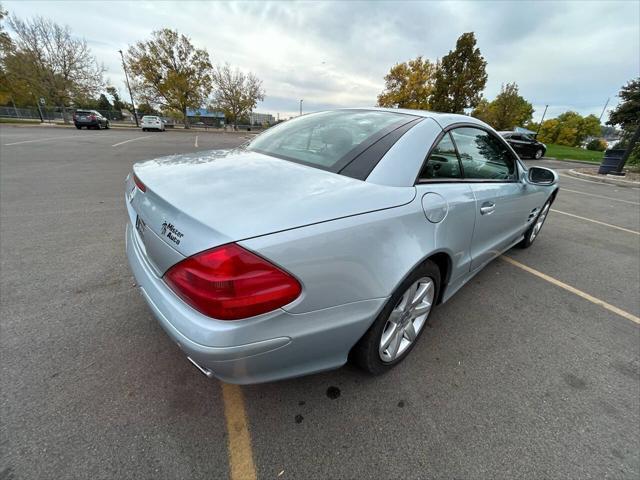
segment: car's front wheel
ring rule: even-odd
[[[537,149],[534,155],[534,158],[537,159],[541,159],[544,153],[542,149]]]
[[[363,369],[373,374],[383,373],[401,362],[411,351],[425,327],[433,306],[438,296],[440,285],[440,270],[432,261],[426,261],[403,281],[389,300],[370,328],[355,346],[352,352],[353,359]]]
[[[105,125],[105,129],[110,129],[110,123],[108,120]]]
[[[533,224],[529,227],[525,233],[524,238],[518,245],[521,248],[526,248],[530,247],[538,236],[543,226],[549,212],[552,201],[551,199],[548,199],[546,203],[543,206],[538,216]]]

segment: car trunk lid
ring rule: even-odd
[[[406,204],[415,198],[415,189],[411,187],[392,187],[372,184],[326,171],[250,151],[236,150],[202,152],[161,158],[134,165],[134,173],[146,188],[145,193],[135,187],[134,178],[128,177],[127,194],[132,225],[139,217],[147,229],[184,257],[219,245],[335,219]],[[160,271],[166,267],[166,262],[159,261]]]

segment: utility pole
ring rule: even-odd
[[[545,105],[545,107],[541,120],[539,124],[539,126],[536,133],[536,137],[538,135],[545,116],[548,108],[548,105]]]
[[[299,108],[300,116],[302,116],[302,107],[303,99],[301,99],[299,104]]]
[[[604,107],[599,117],[599,122],[601,122],[601,120],[604,114],[610,100],[610,97],[608,97]]]
[[[135,119],[136,127],[139,127],[138,119],[135,106],[134,100],[129,82],[127,70],[126,65],[124,59],[122,50],[119,50],[122,60],[123,68],[125,75],[127,85],[130,95],[134,118]]]

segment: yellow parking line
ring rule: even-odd
[[[536,270],[509,257],[504,255],[500,257],[508,263],[532,274],[544,280],[568,291],[580,297],[604,308],[622,317],[632,321],[640,325],[640,318],[634,315],[608,303],[552,277]]]
[[[610,224],[592,219],[565,212],[554,209],[549,209],[553,212],[565,215],[589,222],[616,229],[629,233],[633,234],[640,235],[640,232],[622,227]]]
[[[237,385],[221,383],[228,437],[228,446],[230,477],[231,480],[255,480],[257,477],[254,462],[248,423],[244,402],[244,397],[241,388]]]

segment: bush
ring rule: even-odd
[[[592,139],[586,146],[587,150],[598,151],[605,151],[607,147],[607,145],[605,141],[601,139]]]

